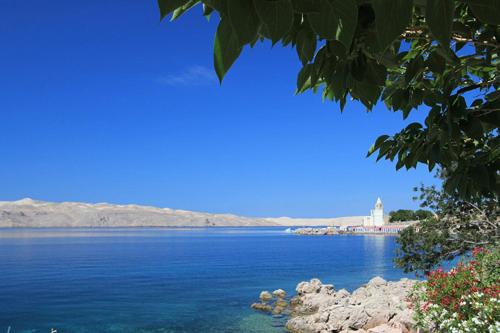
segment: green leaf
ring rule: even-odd
[[[344,45],[338,41],[334,40],[335,41],[328,41],[326,44],[329,51],[330,52],[334,55],[341,59],[347,58],[346,57],[346,49]]]
[[[291,4],[290,0],[277,0],[273,1],[265,0],[254,0],[255,9],[261,21],[265,24],[267,33],[270,37],[274,45],[279,40],[291,29],[293,22],[293,7]]]
[[[336,66],[335,70],[330,80],[331,80],[330,88],[332,91],[337,101],[345,96],[346,90],[346,85],[347,69],[348,71],[347,65],[343,62],[338,62]]]
[[[448,47],[450,42],[455,6],[455,0],[427,0],[425,16],[431,32],[434,36],[443,46]]]
[[[471,117],[468,122],[465,123],[464,129],[467,134],[469,137],[478,139],[482,138],[484,130],[480,120],[476,119],[478,118]]]
[[[468,0],[467,2],[474,15],[481,21],[488,24],[495,25],[500,25],[500,0]]]
[[[368,152],[367,157],[368,157],[373,154],[376,150],[380,148],[382,144],[384,144],[389,137],[388,135],[382,135],[377,138],[375,142],[370,148]]]
[[[366,79],[371,83],[380,86],[385,86],[387,74],[387,70],[386,67],[372,60],[371,60],[367,62],[367,63],[365,75]]]
[[[240,47],[254,40],[257,34],[259,28],[260,22],[251,0],[231,0],[227,2],[228,14],[230,22],[236,34]]]
[[[336,38],[345,46],[347,50],[350,50],[353,37],[357,27],[358,13],[358,6],[356,0],[331,0],[334,11],[338,17],[338,26],[336,32]]]
[[[380,147],[381,144],[386,141],[389,137],[389,135],[382,135],[378,137],[375,142],[375,146],[376,148]]]
[[[333,40],[337,38],[337,31],[339,23],[338,16],[334,12],[333,8],[329,0],[321,0],[317,2],[320,4],[320,11],[317,13],[309,13],[308,18],[312,28],[314,31],[320,38],[328,40]]]
[[[303,64],[305,64],[313,59],[316,48],[316,43],[317,43],[315,34],[311,30],[306,27],[302,27],[299,31],[297,35],[297,41],[296,39],[297,46],[296,46],[299,57]]]
[[[368,110],[371,110],[378,100],[381,92],[381,88],[368,82],[365,80],[360,82],[353,80],[353,84],[351,88],[351,95],[355,98],[361,101]]]
[[[307,85],[306,84],[309,79],[310,79],[312,70],[313,70],[313,65],[311,64],[306,64],[300,71],[297,78],[297,93],[301,93],[307,89]]]
[[[376,161],[378,161],[388,154],[388,152],[394,147],[394,143],[392,140],[388,140],[381,144],[380,148],[378,149],[379,153],[376,159]]]
[[[197,0],[191,0],[187,2],[187,3],[180,7],[174,10],[173,14],[172,15],[171,21],[173,21],[180,17],[180,16],[200,2]]]
[[[422,72],[424,71],[424,61],[422,57],[423,56],[418,56],[408,63],[405,74],[405,81],[407,84],[409,83]]]
[[[434,52],[431,52],[425,63],[428,68],[433,72],[437,74],[441,74],[444,72],[446,63],[444,58],[436,51],[432,51]]]
[[[420,130],[422,128],[422,124],[421,124],[417,122],[413,122],[407,126],[405,130],[410,132],[414,132]]]
[[[476,167],[472,170],[471,174],[474,179],[474,182],[480,187],[484,188],[488,188],[490,185],[489,183],[488,170],[485,166],[481,165]]]
[[[213,8],[206,4],[203,4],[203,16],[205,16],[207,20],[209,20],[212,12],[213,12],[214,8]]]
[[[219,24],[217,29],[214,46],[214,66],[220,83],[229,69],[240,54],[242,50],[242,48],[239,43],[237,36],[231,25],[226,19],[222,19]]]
[[[385,51],[389,45],[391,45],[394,40],[404,32],[410,21],[413,8],[413,0],[374,0],[372,4],[375,14],[375,21],[379,45],[382,51]]]
[[[213,8],[217,11],[218,11],[221,17],[226,16],[227,16],[228,11],[227,8],[227,1],[225,0],[203,0],[203,3]]]
[[[158,5],[160,12],[160,20],[164,19],[165,17],[178,8],[183,6],[184,5],[190,1],[188,0],[158,0]]]
[[[351,63],[350,70],[351,75],[358,81],[363,81],[365,77],[365,74],[367,70],[367,59],[365,54],[364,53],[360,53]]]

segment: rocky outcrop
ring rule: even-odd
[[[333,227],[317,228],[311,228],[307,227],[309,228],[300,228],[293,230],[293,233],[299,235],[319,235],[317,236],[326,235],[337,235],[338,233],[337,229]]]
[[[266,292],[261,293],[261,302],[252,304],[253,309],[274,314],[285,314],[290,316],[286,326],[287,330],[294,333],[413,333],[412,313],[406,300],[407,296],[416,281],[405,279],[394,282],[388,282],[380,277],[375,277],[366,284],[351,293],[344,289],[336,290],[332,284],[323,284],[319,279],[313,279],[308,282],[300,282],[296,288],[296,295],[288,301],[285,300],[286,294],[283,290],[279,289],[272,293]],[[269,295],[273,296],[270,300]]]
[[[296,333],[329,333],[333,332],[342,333],[354,332],[361,333],[367,332],[372,333],[407,333],[412,332],[412,313],[408,306],[406,298],[415,281],[405,279],[395,282],[388,282],[377,276],[371,280],[365,285],[351,293],[344,289],[337,290],[330,284],[322,284],[320,280],[314,279],[308,282],[302,282],[296,287],[297,294],[291,301],[291,317],[286,326],[289,331]]]

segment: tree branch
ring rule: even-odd
[[[464,93],[470,91],[488,86],[489,85],[496,83],[498,80],[497,78],[487,81],[484,81],[471,85],[464,87],[456,91],[455,95],[459,95]]]

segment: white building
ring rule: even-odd
[[[370,213],[370,216],[367,216],[363,218],[363,226],[368,227],[376,227],[385,225],[384,218],[383,210],[383,206],[382,202],[380,198],[378,198],[376,202],[375,207]]]

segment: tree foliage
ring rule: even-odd
[[[398,209],[400,210],[390,212],[389,214],[390,218],[389,222],[397,222],[414,221],[418,221],[434,217],[434,215],[431,211],[422,209],[416,210],[416,211],[404,209]]]
[[[396,168],[413,168],[423,162],[431,171],[437,166],[448,171],[448,177],[443,187],[450,192],[457,191],[462,198],[484,195],[499,194],[500,141],[497,134],[500,121],[500,66],[498,56],[500,45],[500,0],[245,0],[158,0],[162,20],[172,13],[172,21],[198,4],[202,5],[204,16],[208,17],[216,10],[220,19],[214,46],[214,67],[221,81],[247,44],[252,48],[256,43],[266,40],[295,48],[302,65],[297,77],[297,92],[322,90],[323,99],[337,101],[343,110],[349,97],[360,102],[370,111],[378,101],[384,102],[390,110],[402,113],[404,119],[418,108],[420,112],[426,112],[425,121],[411,123],[395,135],[381,135],[369,150],[369,155],[377,153],[377,160],[383,158],[396,161]]]
[[[443,190],[439,190],[433,186],[429,187],[421,186],[418,190],[420,194],[418,198],[422,202],[422,206],[430,209],[436,213],[435,217],[425,219],[403,230],[397,241],[400,245],[395,263],[406,271],[428,272],[442,261],[451,260],[470,251],[475,247],[493,246],[498,244],[500,237],[500,211],[497,198],[493,196],[477,198],[473,200],[463,200],[456,194],[451,194]]]

